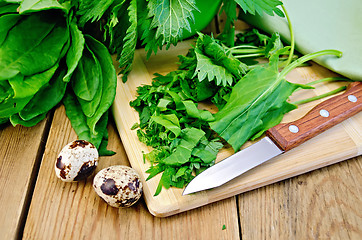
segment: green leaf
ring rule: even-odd
[[[174,168],[168,167],[164,170],[164,171],[162,175],[159,183],[155,193],[154,196],[157,196],[161,191],[163,186],[167,189],[171,187],[172,185],[172,176],[173,176],[176,174],[176,170]]]
[[[5,14],[7,15],[0,16],[0,47],[5,40],[8,34],[9,30],[13,28],[18,22],[21,18],[22,17],[18,14]]]
[[[104,135],[98,150],[100,156],[111,156],[115,154],[117,153],[113,151],[107,149],[108,141],[108,131],[104,131]]]
[[[2,102],[6,99],[13,96],[14,94],[13,90],[11,86],[8,81],[0,81],[0,103]]]
[[[66,55],[66,62],[68,69],[68,71],[63,80],[66,82],[70,81],[71,76],[75,70],[82,56],[83,51],[85,42],[84,37],[82,33],[79,29],[75,21],[73,21],[70,25],[70,40],[71,42],[70,47]]]
[[[26,76],[41,72],[53,66],[59,59],[62,50],[69,37],[68,30],[66,23],[65,18],[53,12],[44,11],[32,14],[28,16],[24,16],[21,21],[10,30],[4,42],[0,47],[0,80],[4,80],[9,79],[20,73]]]
[[[12,87],[14,91],[14,98],[23,98],[35,95],[39,90],[40,88],[50,81],[50,80],[54,74],[59,65],[57,64],[51,68],[43,72],[26,77],[25,77],[20,74],[10,79],[9,78],[9,82]]]
[[[181,140],[179,144],[176,148],[174,152],[169,156],[164,159],[162,159],[162,163],[167,165],[174,166],[180,166],[188,161],[191,156],[192,150],[197,144],[204,135],[205,133],[201,130],[194,128],[187,128],[182,130],[182,134],[180,136]]]
[[[185,30],[191,32],[190,21],[194,21],[193,11],[198,11],[194,0],[181,0],[177,1],[165,0],[149,0],[148,5],[149,12],[148,17],[152,17],[151,28],[156,28],[156,40],[160,37],[162,38],[162,44],[167,43],[168,47],[171,43],[176,44],[182,36]]]
[[[19,11],[20,14],[22,14],[40,11],[52,9],[58,9],[62,10],[66,13],[70,12],[69,11],[69,9],[63,5],[58,2],[57,0],[23,0],[21,3]]]
[[[265,13],[271,16],[273,16],[275,12],[276,14],[281,17],[285,17],[282,11],[278,8],[278,6],[283,4],[281,1],[277,0],[236,0],[234,1],[238,3],[245,13],[247,12],[254,15],[256,14],[263,15],[263,13]]]
[[[192,155],[197,157],[201,159],[204,163],[209,164],[215,161],[216,159],[216,157],[219,151],[223,146],[223,144],[216,139],[211,140],[213,141],[208,141],[206,138],[202,141],[201,141],[199,145],[192,151]]]
[[[90,142],[98,149],[100,146],[104,136],[104,132],[107,131],[108,116],[107,112],[103,114],[97,123],[95,127],[95,132],[98,134],[93,134],[93,131],[89,127],[87,123],[87,117],[83,113],[81,109],[80,105],[76,98],[74,94],[68,91],[63,98],[63,102],[66,110],[66,114],[70,121],[73,128],[78,136],[79,139],[86,140]]]
[[[58,68],[50,81],[46,84],[38,91],[27,105],[21,110],[19,114],[21,118],[25,120],[29,120],[34,118],[38,115],[46,113],[58,104],[62,99],[65,93],[67,83],[63,81],[63,79],[66,70],[63,68]]]
[[[17,10],[19,6],[20,5],[15,2],[17,1],[14,1],[14,3],[3,1],[1,2],[0,3],[0,16],[4,14],[12,13],[16,13],[16,14],[18,13]],[[19,4],[21,1],[19,0]]]
[[[94,97],[97,92],[100,85],[101,71],[100,66],[97,59],[94,54],[89,48],[86,43],[83,52],[83,54],[72,76],[72,82],[71,80],[73,90],[77,97],[86,101],[91,101]]]
[[[44,113],[42,114],[37,116],[31,119],[27,120],[23,120],[19,115],[20,114],[15,114],[10,117],[10,121],[13,126],[19,125],[18,124],[26,127],[30,127],[34,126],[44,119],[46,117],[46,113]]]
[[[265,48],[265,56],[268,57],[269,57],[284,47],[282,41],[281,41],[279,33],[273,33],[271,37],[267,43],[266,47]]]
[[[123,78],[124,83],[128,74],[131,70],[131,66],[133,62],[135,50],[136,50],[137,37],[137,1],[135,0],[131,0],[127,9],[128,13],[128,14],[125,15],[128,16],[129,25],[127,29],[124,37],[122,40],[122,50],[119,55],[118,58],[119,63],[120,63],[119,67],[122,69],[121,73],[125,75]]]
[[[15,99],[12,97],[7,98],[3,101],[0,104],[0,114],[1,118],[7,118],[16,113],[17,113],[23,109],[27,103],[31,100],[32,96],[28,96],[30,97]]]
[[[167,115],[152,116],[151,119],[151,120],[165,127],[165,128],[173,133],[174,133],[174,137],[178,137],[180,135],[181,131],[179,121],[176,115],[174,114],[169,114]]]
[[[280,122],[284,114],[296,108],[296,106],[287,102],[288,97],[298,88],[306,86],[290,83],[284,79],[280,79],[277,65],[278,61],[278,53],[270,59],[270,66],[264,68],[260,66],[250,71],[234,86],[229,99],[225,106],[219,112],[214,115],[215,121],[210,123],[210,127],[229,143],[237,152],[243,144],[254,135],[258,135]]]
[[[166,166],[162,164],[158,164],[154,166],[152,166],[145,172],[151,174],[147,177],[146,181],[147,181],[155,176],[160,173],[164,171]]]
[[[233,76],[225,67],[214,64],[214,62],[208,57],[204,55],[201,51],[197,49],[195,51],[197,59],[197,67],[195,72],[195,76],[197,74],[199,81],[203,81],[206,77],[207,78],[209,82],[215,79],[216,83],[216,85],[223,85],[221,86],[231,85],[233,82]]]
[[[103,94],[103,77],[101,72],[101,68],[100,64],[98,60],[94,54],[90,49],[88,49],[91,53],[94,59],[94,64],[96,64],[95,69],[98,69],[99,72],[98,77],[98,88],[92,100],[90,101],[83,100],[83,99],[78,97],[78,100],[82,108],[84,114],[89,118],[90,118],[94,115],[98,108]],[[87,80],[92,80],[92,78],[91,78]]]
[[[0,118],[0,125],[7,123],[9,120],[9,118]]]
[[[153,51],[156,54],[159,47],[161,48],[163,44],[163,40],[161,36],[157,38],[156,35],[156,29],[151,27],[152,18],[148,18],[148,12],[143,9],[147,9],[147,1],[145,0],[138,0],[137,3],[138,28],[138,35],[147,53],[147,58],[148,60],[151,55]]]
[[[232,0],[223,0],[222,9],[225,12],[226,16],[225,26],[222,33],[217,37],[219,39],[226,45],[230,47],[234,46],[235,28],[234,23],[237,19],[237,11],[236,2]]]
[[[82,27],[86,22],[90,21],[92,22],[100,20],[100,19],[106,11],[114,1],[115,0],[100,0],[96,1],[90,0],[79,0],[79,5],[77,11],[77,15],[80,15],[79,22],[79,23]]]
[[[215,41],[212,37],[199,33],[199,37],[196,43],[195,52],[197,59],[197,66],[195,71],[194,76],[198,75],[199,81],[203,81],[207,77],[209,81],[216,79],[216,85],[232,85],[233,81],[233,78],[240,79],[247,69],[247,66],[231,55],[231,53],[226,51],[222,46]]]
[[[87,123],[92,133],[93,134],[97,134],[95,127],[97,123],[100,119],[107,111],[111,106],[113,102],[115,97],[117,81],[117,77],[113,63],[110,55],[106,47],[101,43],[90,36],[86,34],[86,40],[89,47],[92,51],[96,57],[99,62],[103,79],[102,92],[102,96],[100,101],[99,106],[96,111],[92,117],[87,119]]]
[[[210,121],[214,120],[214,118],[211,113],[207,110],[198,109],[196,103],[191,100],[185,100],[187,101],[182,101],[185,106],[187,113],[189,116],[190,117],[200,119],[207,122]]]

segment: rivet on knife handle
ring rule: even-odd
[[[287,151],[299,145],[322,132],[356,114],[362,110],[362,82],[355,82],[350,84],[346,91],[342,94],[329,99],[316,106],[303,117],[293,122],[280,124],[268,130],[266,134],[283,150]]]

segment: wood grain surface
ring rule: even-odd
[[[112,108],[116,124],[121,138],[132,167],[139,172],[144,183],[144,197],[150,212],[156,216],[165,217],[195,208],[273,183],[351,158],[362,154],[362,113],[358,114],[312,139],[296,148],[257,167],[229,182],[221,187],[189,195],[182,196],[182,189],[171,188],[162,190],[158,196],[154,197],[160,176],[157,176],[146,182],[148,174],[144,173],[150,166],[148,162],[144,163],[142,152],[149,152],[150,148],[139,142],[136,131],[130,129],[135,123],[139,122],[138,113],[129,106],[129,102],[135,99],[137,87],[143,84],[150,84],[154,73],[166,74],[177,68],[177,56],[186,53],[192,42],[188,41],[179,44],[166,51],[161,51],[147,61],[143,50],[136,51],[133,69],[124,85],[119,78],[117,89],[116,98]],[[287,75],[287,81],[299,83],[306,83],[322,78],[338,76],[332,72],[312,62],[311,66],[297,68]],[[336,83],[318,84],[314,90],[301,90],[292,95],[291,102],[296,101],[328,92],[346,83]],[[283,122],[288,122],[296,120],[302,117],[312,108],[324,100],[318,100],[301,106],[297,109],[285,115]],[[232,149],[223,149],[218,155],[217,162],[233,153]],[[245,146],[251,145],[250,141]]]
[[[168,218],[156,218],[150,214],[143,200],[130,208],[118,209],[109,206],[97,196],[92,187],[92,177],[78,183],[64,183],[55,176],[54,163],[59,152],[67,143],[76,139],[76,135],[70,125],[64,111],[64,107],[60,107],[55,113],[32,199],[23,235],[24,239],[127,239],[238,239],[239,233],[237,207],[235,198],[231,198],[201,208]],[[118,135],[113,124],[109,124],[109,148],[117,152],[113,157],[101,157],[96,172],[111,165],[130,165]],[[221,230],[225,223],[227,229]]]
[[[46,119],[34,127],[30,128],[19,126],[14,127],[9,124],[1,126],[0,131],[0,219],[0,239],[13,239],[17,238],[22,230],[22,224],[26,217],[27,208],[40,161],[41,156],[45,143],[48,124]]]
[[[362,178],[362,157],[358,157],[353,159],[346,161],[302,175],[240,195],[238,200],[241,229],[241,234],[243,239],[362,239],[362,200],[361,202],[362,190],[361,184]]]

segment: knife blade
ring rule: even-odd
[[[266,131],[266,136],[256,143],[234,154],[202,172],[193,179],[185,188],[182,195],[184,195],[218,187],[224,184],[257,166],[265,162],[298,146],[306,141],[358,113],[362,110],[362,82],[352,82],[344,93],[331,98],[317,105],[304,116],[298,120],[288,123],[281,123]]]

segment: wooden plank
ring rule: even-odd
[[[32,193],[32,189],[37,172],[41,154],[45,144],[43,137],[47,134],[47,120],[44,120],[34,127],[29,128],[18,126],[14,127],[10,125],[5,125],[1,127],[0,132],[0,214],[0,235],[2,239],[14,239],[18,237],[22,229],[24,218],[26,216],[29,197]]]
[[[239,211],[243,239],[362,239],[362,188],[360,183],[362,182],[362,157],[357,157],[350,160],[346,161],[324,168],[275,184],[242,194],[238,196]]]
[[[161,194],[155,197],[153,195],[156,190],[160,176],[157,176],[146,182],[144,190],[146,203],[151,213],[157,216],[167,216],[205,205],[217,201],[254,189],[314,170],[362,154],[362,112],[353,117],[330,129],[287,153],[257,167],[219,188],[200,192],[192,195],[182,196],[182,189],[171,188],[167,190],[162,190]],[[139,122],[138,113],[129,106],[129,102],[136,98],[136,89],[143,84],[150,84],[154,73],[166,74],[171,71],[176,69],[177,55],[186,53],[191,43],[189,40],[165,51],[161,51],[147,61],[143,49],[137,50],[132,71],[128,77],[128,81],[124,84],[119,78],[117,89],[116,98],[112,109],[118,129],[131,165],[141,173],[141,178],[146,179],[148,175],[146,171],[150,166],[149,162],[144,163],[142,152],[148,152],[152,150],[139,141],[135,130],[130,130],[134,123]],[[332,72],[314,63],[310,66],[295,69],[286,77],[290,82],[305,83],[322,78],[338,76]],[[316,86],[315,90],[300,90],[291,97],[291,102],[326,93],[346,83],[323,83]],[[300,118],[322,100],[302,105],[297,109],[285,115],[283,121],[288,122]],[[233,153],[233,149],[223,149],[218,155],[217,161],[222,160]]]
[[[52,125],[40,169],[23,235],[25,239],[160,239],[239,239],[239,231],[236,200],[232,198],[189,212],[167,218],[156,218],[149,213],[143,199],[131,208],[119,209],[110,207],[97,196],[92,187],[92,176],[85,181],[77,183],[65,183],[56,178],[54,171],[54,163],[57,156],[62,147],[69,142],[77,138],[64,112],[64,108],[60,107],[55,113]],[[96,171],[112,165],[130,165],[113,123],[109,127],[109,148],[118,153],[112,157],[102,157]],[[226,229],[222,230],[224,224]]]

